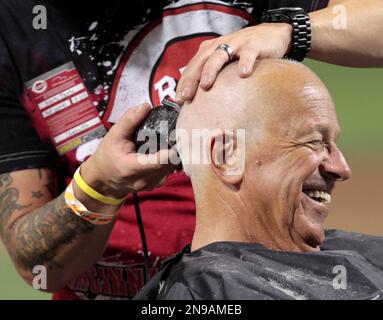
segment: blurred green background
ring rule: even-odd
[[[364,157],[369,155],[379,156],[383,156],[383,126],[382,122],[383,118],[383,69],[360,69],[340,67],[318,62],[310,61],[306,65],[316,72],[328,87],[331,93],[337,108],[337,112],[342,131],[339,143],[346,154],[351,154]],[[363,153],[368,151],[368,155]]]
[[[315,71],[328,87],[332,94],[337,108],[339,121],[342,129],[340,144],[353,170],[353,178],[337,188],[334,198],[334,204],[328,222],[328,228],[339,228],[379,235],[383,235],[383,209],[378,192],[383,190],[383,170],[381,166],[383,162],[383,69],[357,69],[338,67],[318,62],[308,61],[306,64]],[[37,292],[26,285],[16,273],[4,249],[0,245],[0,299],[50,299],[50,295]]]

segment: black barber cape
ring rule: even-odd
[[[360,299],[383,300],[383,237],[378,237],[329,229],[326,233],[326,238],[320,252],[310,253],[294,253],[269,250],[260,245],[256,244],[229,242],[221,242],[213,243],[191,253],[187,253],[190,247],[166,261],[163,268],[138,294],[134,299],[139,300],[170,299],[205,300],[294,299],[313,299],[317,300],[346,299]]]

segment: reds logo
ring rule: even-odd
[[[198,0],[181,0],[164,8],[162,17],[156,21],[133,29],[124,37],[124,41],[128,43],[120,62],[115,78],[108,107],[102,119],[112,124],[117,122],[120,118],[130,107],[134,107],[144,102],[148,102],[157,107],[167,95],[175,99],[176,86],[183,72],[191,58],[195,55],[201,42],[221,35],[228,34],[241,29],[246,26],[254,23],[252,16],[242,9],[229,6],[224,2],[216,1],[211,3]],[[99,145],[100,140],[94,140],[77,148],[76,157],[78,161],[84,161],[88,156],[92,155]]]
[[[47,82],[43,80],[39,80],[35,82],[32,87],[32,91],[37,94],[40,94],[44,92],[48,87]]]
[[[246,11],[229,6],[223,2],[216,1],[211,3],[194,0],[192,5],[190,0],[175,3],[168,6],[164,9],[162,18],[145,26],[139,31],[133,30],[125,37],[131,40],[121,60],[114,84],[110,101],[104,118],[111,123],[116,123],[129,107],[133,107],[145,102],[149,102],[154,106],[158,106],[167,95],[174,99],[177,84],[187,64],[197,51],[199,46],[202,41],[239,30],[252,23],[252,17]]]
[[[193,55],[198,49],[199,44],[203,41],[216,37],[217,35],[211,35],[197,34],[190,37],[179,38],[174,39],[167,44],[162,54],[152,70],[149,87],[151,88],[150,93],[150,100],[153,105],[156,106],[160,104],[166,96],[170,96],[173,99],[175,99],[176,88],[179,79]],[[185,54],[179,54],[185,51]]]

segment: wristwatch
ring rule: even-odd
[[[292,59],[298,61],[302,61],[309,54],[311,47],[311,28],[310,17],[304,9],[297,7],[281,7],[283,8],[274,9],[266,11],[262,16],[261,19],[262,22],[274,23],[288,23],[293,27],[292,36],[292,41],[291,52],[285,56]]]

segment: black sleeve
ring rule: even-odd
[[[255,9],[254,12],[256,16],[255,16],[258,20],[264,11],[275,9],[283,7],[299,7],[303,8],[307,12],[311,12],[319,10],[324,8],[328,6],[329,0],[302,0],[296,1],[298,0],[270,0],[266,1],[256,1],[254,4]]]
[[[294,0],[270,0],[268,1],[267,2],[267,6],[266,10],[279,8],[282,7],[299,7],[304,8],[306,12],[310,12],[322,9],[326,7],[327,7],[329,0],[298,0],[300,1]]]
[[[18,96],[23,91],[17,80],[16,68],[12,64],[12,60],[7,50],[6,44],[0,36],[0,174],[13,171],[26,169],[37,168],[50,167],[51,163],[48,150],[41,141],[31,121]]]
[[[26,112],[21,104],[15,98],[11,97],[0,87],[0,174],[2,173],[25,169],[49,167],[51,163],[47,149],[40,140]]]

